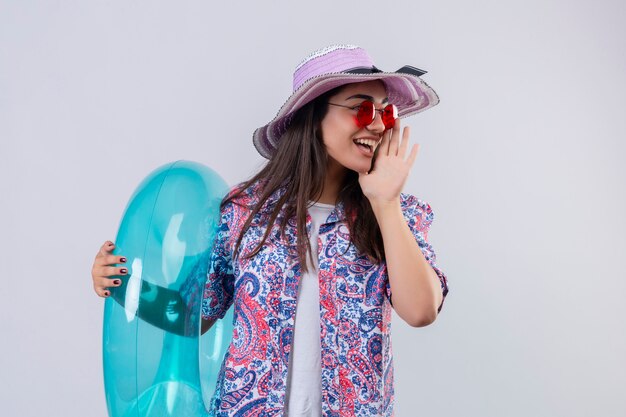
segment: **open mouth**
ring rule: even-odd
[[[367,139],[357,138],[359,139],[354,139],[354,143],[363,151],[368,154],[373,154],[379,142],[378,140],[371,139]]]

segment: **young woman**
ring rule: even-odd
[[[298,66],[294,75],[294,92],[271,122],[254,132],[254,146],[269,161],[257,175],[234,188],[221,204],[221,221],[211,257],[202,305],[203,332],[234,303],[234,336],[223,363],[211,409],[219,416],[393,416],[393,372],[390,334],[392,309],[412,327],[426,326],[436,319],[448,290],[446,277],[436,265],[435,254],[426,237],[434,216],[428,203],[401,192],[418,152],[418,145],[409,146],[409,127],[401,130],[398,116],[407,116],[438,104],[437,94],[418,77],[424,72],[407,66],[393,73],[379,71],[363,49],[348,45],[335,45],[313,53]],[[108,277],[127,273],[125,268],[112,267],[121,257],[110,255],[115,245],[106,241],[97,256],[92,271],[95,291],[102,297],[109,296],[108,288],[121,284]]]

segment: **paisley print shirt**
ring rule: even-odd
[[[248,216],[261,187],[257,184],[250,187],[238,204],[230,203],[222,209],[220,223],[209,265],[208,279],[205,285],[202,306],[202,318],[212,320],[222,318],[230,306],[234,306],[234,335],[223,362],[210,410],[217,416],[264,417],[284,415],[286,380],[294,325],[297,292],[301,271],[296,252],[296,220],[290,220],[284,234],[280,232],[280,214],[260,252],[249,260],[244,257],[256,247],[266,231],[267,217],[284,191],[279,189],[264,205],[243,237],[237,258],[233,253],[239,233]],[[324,417],[350,417],[391,416],[393,412],[393,370],[391,346],[391,294],[385,263],[373,264],[351,244],[343,207],[340,202],[319,229],[318,248],[319,277],[322,408]],[[434,216],[429,205],[413,196],[402,193],[401,202],[403,214],[424,255],[439,276],[444,297],[448,293],[447,279],[435,263],[435,254],[426,237]],[[310,216],[307,216],[307,229],[310,233]]]

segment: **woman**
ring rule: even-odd
[[[398,116],[407,116],[438,104],[436,93],[418,77],[424,73],[410,66],[393,73],[380,72],[363,49],[348,45],[335,45],[313,53],[298,66],[294,74],[294,92],[271,122],[254,133],[253,141],[259,153],[270,160],[257,175],[236,187],[222,202],[221,221],[209,266],[202,307],[203,332],[234,303],[235,334],[223,364],[211,408],[220,416],[368,416],[393,414],[393,374],[390,338],[391,308],[412,327],[426,326],[435,320],[448,290],[446,277],[435,265],[435,254],[426,238],[433,216],[429,205],[413,196],[401,193],[418,151],[418,145],[409,146],[409,127],[401,131]],[[121,284],[107,277],[126,273],[126,269],[109,266],[123,261],[110,253],[115,246],[107,241],[96,258],[92,272],[96,293],[106,298],[109,288]]]

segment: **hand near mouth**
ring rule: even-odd
[[[400,142],[400,120],[398,119],[393,129],[384,133],[382,140],[378,147],[377,154],[371,171],[359,173],[359,183],[364,194],[373,206],[386,205],[393,203],[399,203],[399,197],[419,150],[419,144],[413,144],[407,158],[410,132],[409,126],[402,129],[402,138]]]

